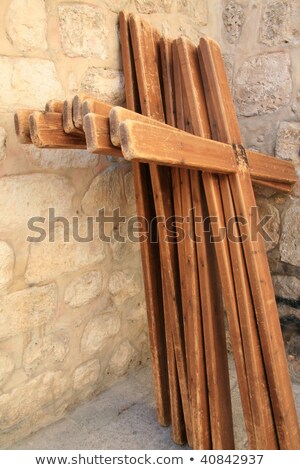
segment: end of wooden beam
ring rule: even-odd
[[[14,115],[14,119],[15,131],[19,141],[22,144],[32,144],[32,142],[30,134],[29,119],[30,115],[34,112],[34,110],[22,109],[23,110],[18,110]]]
[[[113,146],[110,138],[109,121],[108,117],[104,117],[96,114],[91,113],[84,116],[83,125],[86,137],[87,149],[90,153],[93,153],[103,155],[110,155],[118,157],[123,157],[122,153],[120,149]]]
[[[130,120],[126,120],[122,122],[121,122],[119,126],[119,133],[120,143],[123,155],[126,160],[130,161],[136,159],[137,157],[134,150],[134,145],[132,145],[133,141],[132,131],[132,127],[134,124],[134,122]]]
[[[70,134],[74,136],[84,136],[84,132],[81,130],[75,127],[73,120],[73,99],[69,99],[64,101],[63,108],[63,114],[62,112],[63,120],[63,128],[65,133]]]
[[[75,95],[73,99],[72,106],[72,116],[73,122],[76,128],[80,130],[83,130],[83,113],[82,106],[84,101],[88,99],[94,98],[90,95],[84,93],[80,93],[76,95]]]
[[[43,143],[39,136],[39,129],[38,131],[40,118],[44,115],[44,112],[33,112],[29,117],[29,125],[31,140],[34,145],[40,148],[43,148]]]
[[[62,101],[53,99],[48,101],[45,106],[45,111],[48,112],[54,112],[61,113],[63,112],[63,108],[64,102]]]

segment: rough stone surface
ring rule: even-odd
[[[300,122],[281,122],[280,125],[277,136],[276,149],[276,156],[282,159],[286,160],[290,160],[296,163],[300,162]]]
[[[81,243],[73,238],[72,234],[70,234],[70,240],[65,239],[65,232],[63,226],[59,226],[55,228],[54,237],[54,242],[45,241],[40,243],[31,244],[27,268],[25,275],[25,279],[28,284],[33,284],[54,279],[64,273],[73,272],[80,268],[98,263],[104,260],[105,256],[104,244],[97,238],[91,241]],[[84,234],[87,230],[86,226],[79,229],[80,234]]]
[[[280,217],[278,209],[268,201],[264,199],[258,199],[257,204],[259,209],[259,213],[260,219],[263,223],[265,217],[272,217],[265,225],[262,224],[266,233],[271,240],[265,240],[267,252],[273,249],[278,245],[280,234]]]
[[[12,249],[6,242],[0,241],[0,289],[2,288],[11,282],[13,278],[14,260],[14,253]]]
[[[21,52],[30,51],[34,49],[46,51],[47,47],[47,42],[46,38],[47,34],[47,22],[45,4],[45,0],[32,0],[28,1],[20,0],[11,0],[6,19],[6,32],[7,36],[15,48]]]
[[[236,80],[236,99],[239,113],[244,116],[250,116],[267,114],[275,111],[288,104],[290,100],[292,84],[290,72],[290,62],[288,54],[284,52],[277,52],[273,53],[259,55],[246,60],[238,72]]]
[[[130,365],[136,361],[137,356],[137,352],[133,346],[131,345],[129,341],[124,341],[118,348],[114,353],[110,361],[109,366],[109,373],[117,376],[121,376],[125,374],[130,367]]]
[[[98,56],[103,60],[108,57],[108,37],[109,31],[106,25],[106,12],[99,8],[87,5],[81,5],[77,3],[69,5],[63,4],[58,6],[61,41],[64,52],[68,57],[75,57],[79,56],[86,57]]]
[[[4,430],[12,426],[23,419],[27,416],[31,415],[42,407],[49,403],[53,402],[53,399],[57,399],[67,390],[68,384],[65,374],[61,371],[57,372],[49,372],[40,375],[27,382],[26,384],[14,389],[12,392],[0,395],[0,429]]]
[[[208,21],[208,9],[207,0],[177,0],[178,8],[178,12],[181,14],[186,15],[190,17],[197,23],[202,25],[206,25]]]
[[[27,145],[24,150],[29,163],[37,167],[46,168],[55,170],[59,169],[84,168],[91,168],[97,166],[100,156],[91,154],[83,150],[72,150],[40,149],[31,145]]]
[[[286,299],[299,300],[300,296],[300,280],[293,276],[277,275],[273,275],[273,283],[276,296],[282,298]]]
[[[83,76],[81,84],[81,89],[82,91],[95,96],[100,100],[109,103],[117,105],[124,104],[125,100],[124,77],[123,73],[119,71],[106,69],[98,67],[90,67]]]
[[[49,368],[50,364],[52,366],[62,363],[69,351],[69,336],[63,332],[59,332],[44,337],[40,336],[32,340],[25,349],[23,356],[23,367],[28,375],[32,375],[36,373],[36,370],[43,366]]]
[[[284,45],[290,45],[295,46],[300,44],[300,5],[299,0],[293,0],[289,1],[285,0],[276,1],[272,0],[266,2],[263,11],[260,33],[260,42],[269,46]]]
[[[45,59],[25,58],[17,58],[0,57],[0,67],[2,71],[0,78],[0,106],[5,109],[14,111],[18,108],[23,108],[43,109],[45,105],[45,97],[54,97],[57,99],[64,99],[64,92],[62,86],[58,79],[55,67],[53,62]]]
[[[37,173],[29,175],[7,176],[0,179],[0,210],[1,216],[0,227],[0,231],[4,230],[9,232],[13,232],[20,229],[25,230],[30,234],[27,224],[30,218],[40,216],[47,217],[49,208],[54,207],[56,212],[60,216],[68,215],[71,209],[72,202],[72,198],[74,194],[74,189],[67,178],[63,176],[42,174]],[[10,204],[7,204],[7,198],[9,194]]]
[[[103,274],[99,271],[91,271],[76,279],[68,286],[66,290],[64,299],[66,303],[70,305],[70,307],[75,308],[87,304],[99,296],[102,290],[103,286]]]
[[[27,331],[33,328],[44,324],[52,318],[56,310],[57,298],[57,289],[55,284],[39,287],[33,287],[9,294],[1,298],[0,305],[0,339],[11,337]]]
[[[9,354],[5,352],[0,350],[0,388],[6,381],[12,373],[15,367],[14,362],[12,358]]]
[[[82,202],[82,206],[83,210],[86,215],[97,215],[100,209],[104,208],[107,213],[111,213],[113,209],[119,208],[124,197],[124,193],[122,176],[118,167],[112,166],[95,177],[90,186],[90,187],[84,196]]]
[[[5,159],[6,155],[6,142],[7,136],[6,132],[4,128],[0,127],[0,163]]]
[[[109,280],[109,291],[112,295],[114,297],[114,301],[116,305],[120,305],[128,299],[136,295],[140,290],[139,284],[136,280],[134,274],[128,270],[121,271],[119,270],[113,272]]]
[[[84,331],[81,342],[81,349],[83,353],[89,355],[93,355],[102,351],[108,343],[111,343],[112,339],[116,336],[120,329],[120,319],[118,315],[109,311],[108,313],[104,313],[93,318],[87,325]]]
[[[227,34],[227,38],[230,43],[236,43],[240,37],[242,30],[243,25],[245,21],[245,14],[242,6],[234,1],[230,0],[225,6],[223,13],[223,21]]]
[[[146,2],[143,0],[135,0],[135,4],[138,12],[144,14],[158,13],[159,12],[166,13],[170,13],[172,6],[174,0],[149,0]]]
[[[75,391],[84,389],[87,386],[92,384],[96,382],[99,376],[100,370],[100,365],[99,360],[95,359],[82,364],[74,371],[73,380],[73,387]]]
[[[131,172],[126,173],[124,177],[124,186],[126,199],[128,204],[130,205],[134,205],[136,201],[134,183],[132,170]]]
[[[300,266],[300,252],[299,248],[300,244],[300,210],[299,203],[297,202],[288,209],[285,215],[284,220],[283,226],[280,246],[281,260],[287,263],[289,263],[295,266]]]

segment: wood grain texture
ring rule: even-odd
[[[269,388],[279,444],[281,449],[298,449],[300,444],[298,420],[287,365],[285,352],[269,267],[264,242],[261,236],[254,237],[250,227],[250,220],[251,208],[255,208],[256,204],[249,172],[247,165],[241,163],[238,173],[229,176],[230,185],[236,212],[240,216],[248,223],[239,226],[243,239],[242,244],[249,278],[264,361]],[[216,114],[216,118],[220,138],[228,143],[243,144],[234,107],[219,46],[211,40],[201,38],[200,49],[202,54],[210,91],[210,98]],[[266,433],[270,429],[266,428]]]
[[[72,106],[72,118],[74,126],[78,129],[82,131],[83,129],[83,115],[82,106],[84,101],[88,99],[93,98],[91,95],[84,93],[79,93],[73,97]]]
[[[33,144],[40,148],[77,149],[86,149],[86,142],[84,136],[79,136],[69,135],[64,132],[62,124],[62,114],[60,113],[35,112],[30,115],[29,122],[31,139]]]
[[[148,327],[154,384],[154,390],[158,422],[164,426],[169,426],[171,419],[168,363],[167,358],[163,299],[159,247],[157,243],[151,243],[149,228],[152,220],[152,233],[156,236],[157,227],[155,221],[155,211],[153,194],[149,169],[149,165],[133,162],[132,166],[136,199],[137,214],[140,218],[143,232],[148,235],[144,242],[140,244],[147,310]],[[133,111],[140,111],[140,106],[131,40],[129,29],[129,16],[125,13],[121,12],[119,16],[121,46],[125,84],[126,106]]]
[[[176,247],[167,241],[168,237],[166,221],[174,215],[170,172],[168,168],[149,165],[156,212],[156,217],[162,217],[164,222],[158,224],[159,243],[165,318],[166,330],[171,329],[175,353],[183,411],[187,434],[189,434],[190,426],[190,419],[185,357],[184,342],[182,327],[182,318],[180,288],[180,280],[178,274],[178,261]],[[152,28],[144,20],[131,15],[129,20],[135,63],[142,114],[164,122],[164,112],[161,93],[159,74],[158,44],[154,40]],[[176,415],[179,419],[180,409]]]
[[[83,119],[86,114],[98,114],[104,117],[108,117],[110,112],[113,107],[111,105],[95,99],[94,98],[91,98],[84,100],[82,104],[82,113]]]

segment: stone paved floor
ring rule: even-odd
[[[104,392],[85,404],[79,406],[60,421],[43,429],[14,445],[12,449],[65,450],[75,449],[84,450],[134,449],[151,450],[155,449],[170,450],[181,449],[172,442],[170,428],[162,428],[157,423],[155,415],[155,404],[153,394],[151,369],[149,365],[125,377],[110,389]],[[235,430],[236,448],[246,449],[246,439],[239,397],[234,368],[231,360],[230,370]],[[300,411],[300,384],[293,384],[299,413]]]

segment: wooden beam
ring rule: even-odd
[[[100,115],[94,114],[88,114],[84,116],[83,126],[85,134],[86,140],[87,150],[91,153],[95,154],[108,155],[119,157],[123,157],[122,151],[118,148],[113,146],[110,139],[109,119]]]
[[[250,220],[251,208],[255,208],[256,204],[247,163],[241,160],[238,168],[238,172],[229,176],[230,186],[236,211],[247,223],[240,226],[240,231],[243,238],[242,243],[251,289],[266,371],[278,438],[281,449],[299,449],[300,440],[298,420],[292,391],[279,319],[264,241],[260,235],[255,238],[251,232],[251,224]],[[200,51],[202,55],[207,78],[210,99],[214,109],[220,139],[231,144],[242,145],[242,141],[234,106],[232,99],[220,48],[214,41],[202,38],[200,42]]]
[[[69,99],[64,101],[62,117],[63,117],[63,128],[65,133],[70,134],[74,136],[82,137],[85,135],[84,134],[83,130],[80,130],[76,128],[74,123],[73,120],[73,99]]]
[[[62,124],[62,113],[57,113],[35,112],[30,115],[29,121],[31,140],[37,147],[44,148],[58,148],[63,149],[67,148],[72,149],[76,148],[79,149],[86,149],[85,137],[81,136],[75,136],[66,134],[63,129]]]
[[[190,416],[188,390],[182,321],[180,289],[180,280],[178,276],[178,260],[175,246],[167,241],[166,224],[158,224],[160,258],[161,266],[166,332],[171,331],[176,360],[183,412],[188,436],[190,432]],[[154,40],[153,29],[143,20],[135,16],[130,16],[129,21],[140,100],[142,113],[157,120],[164,121],[164,113],[160,85],[158,66],[158,45]],[[173,204],[171,188],[170,172],[168,168],[159,167],[155,165],[150,165],[150,173],[152,186],[154,194],[154,201],[157,216],[162,216],[166,220],[173,215]],[[175,383],[176,377],[173,377]]]
[[[63,101],[55,100],[54,99],[48,101],[45,106],[45,111],[48,112],[53,112],[62,113],[63,111],[64,102]]]
[[[158,243],[151,243],[149,227],[152,220],[153,233],[156,233],[154,198],[152,189],[149,169],[149,165],[133,162],[132,166],[135,190],[137,214],[140,218],[143,232],[146,236],[146,240],[140,244],[147,310],[148,327],[154,384],[154,391],[158,422],[164,426],[169,426],[171,417],[170,410],[170,399],[168,375],[169,375],[167,358],[164,313],[159,247]],[[121,12],[119,16],[121,43],[121,49],[125,82],[126,108],[139,112],[140,107],[133,53],[129,28],[129,14]],[[174,368],[175,358],[173,353],[171,364]]]
[[[84,101],[93,98],[91,95],[84,93],[79,93],[73,97],[72,108],[72,119],[75,127],[80,130],[82,131],[83,129],[83,113],[82,106]]]
[[[113,107],[113,106],[103,102],[95,99],[90,98],[85,100],[84,100],[82,104],[82,113],[83,119],[86,114],[98,114],[104,117],[108,117],[110,112]]]
[[[211,241],[211,228],[208,232],[204,220],[208,220],[209,215],[206,198],[204,180],[207,175],[195,170],[188,172],[180,168],[181,180],[187,179],[186,184],[182,185],[183,202],[187,197],[189,185],[191,189],[190,201],[186,205],[186,209],[193,207],[193,214],[189,214],[192,219],[186,226],[187,233],[194,233],[194,239],[199,238],[195,244],[187,236],[185,240],[186,245],[190,245],[187,258],[190,262],[193,247],[196,252],[196,263],[198,268],[204,344],[208,389],[212,445],[212,449],[234,449],[234,440],[231,397],[224,316],[224,309],[220,279],[217,267],[215,248]],[[182,71],[178,43],[174,40],[173,49],[177,63],[177,70],[175,70],[175,83],[181,78],[182,110],[179,110],[186,127],[191,132],[198,131],[205,135],[211,137],[210,129],[206,112],[204,93],[201,87],[196,98],[202,124],[201,130],[198,126],[194,129],[189,109],[185,83],[188,73],[193,69],[195,73],[199,73],[199,68],[197,62],[197,50],[195,45],[184,55],[186,68]],[[189,283],[192,276],[188,275]],[[189,180],[185,177],[189,173]],[[194,306],[196,312],[200,310]]]
[[[17,135],[18,139],[21,144],[32,144],[31,135],[30,137],[29,119],[30,115],[35,112],[35,110],[29,109],[21,109],[23,110],[18,110],[14,115],[14,119],[15,131]]]
[[[150,163],[201,170],[216,173],[222,173],[227,174],[236,172],[236,163],[234,159],[231,147],[221,143],[199,137],[168,127],[163,128],[136,121],[127,120],[120,124],[120,131],[121,145],[124,157],[128,160],[135,160]]]

